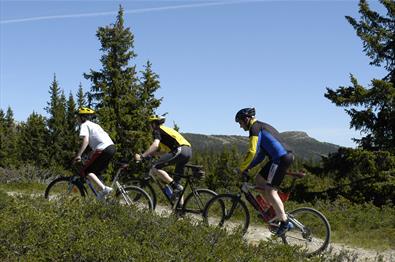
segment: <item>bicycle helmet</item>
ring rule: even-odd
[[[244,108],[240,110],[239,110],[236,115],[235,118],[235,122],[239,122],[242,119],[246,117],[254,117],[255,115],[255,108]]]
[[[81,107],[83,108],[79,108],[78,113],[80,115],[94,115],[95,113],[95,111],[91,109],[86,107]]]
[[[149,117],[148,120],[150,122],[157,122],[159,124],[163,124],[165,121],[166,120],[165,117],[156,115],[153,115]]]

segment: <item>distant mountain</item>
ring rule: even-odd
[[[292,131],[280,133],[282,139],[289,149],[293,151],[297,157],[307,160],[320,160],[322,155],[327,155],[338,150],[339,146],[334,144],[319,141],[308,136],[306,132]],[[187,133],[182,133],[192,145],[195,151],[201,151],[209,150],[216,151],[221,151],[226,147],[230,147],[234,146],[243,153],[248,149],[248,136],[224,135],[207,135]]]

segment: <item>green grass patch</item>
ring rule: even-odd
[[[385,206],[381,208],[377,207],[372,204],[353,204],[344,199],[340,199],[334,202],[317,202],[313,204],[307,203],[286,202],[286,210],[292,210],[298,207],[305,206],[313,207],[323,213],[326,217],[331,225],[332,239],[331,241],[345,244],[357,247],[372,249],[379,251],[395,249],[395,226],[394,222],[395,214],[395,208],[392,206]]]
[[[178,220],[174,217],[161,217],[148,212],[143,212],[117,205],[112,205],[95,201],[87,201],[79,198],[68,202],[50,202],[43,199],[24,196],[18,197],[10,197],[0,190],[0,261],[41,261],[45,260],[58,261],[209,261],[341,261],[339,255],[333,256],[327,254],[310,259],[305,258],[302,252],[297,248],[270,242],[261,242],[258,246],[250,245],[239,235],[227,235],[224,230],[208,228],[204,225],[192,226],[188,219]],[[342,254],[347,259],[352,257]]]

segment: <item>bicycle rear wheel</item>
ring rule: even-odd
[[[329,222],[322,213],[312,208],[303,207],[292,211],[288,213],[288,219],[294,224],[294,228],[287,232],[282,238],[283,242],[290,245],[297,245],[301,246],[306,249],[307,254],[311,256],[318,254],[323,251],[327,248],[329,244],[331,231]]]
[[[223,227],[227,232],[234,233],[238,233],[245,234],[247,231],[249,225],[250,217],[248,209],[245,203],[241,200],[239,196],[231,194],[221,194],[212,198],[206,205],[203,214],[203,218],[204,222],[211,226],[216,226]]]
[[[154,189],[150,183],[150,180],[146,180],[143,178],[133,178],[129,180],[127,184],[129,185],[136,186],[141,188],[148,193],[152,201],[153,207],[154,210],[156,207],[157,202],[157,198],[156,193]]]
[[[207,189],[197,189],[189,194],[188,194],[186,198],[182,207],[182,214],[184,214],[189,217],[193,218],[193,219],[198,221],[202,221],[204,208],[208,201],[217,195],[214,191]]]
[[[45,191],[44,196],[45,198],[50,200],[66,198],[80,197],[85,195],[84,192],[83,187],[80,182],[75,181],[74,178],[76,177],[59,177],[52,181],[47,187]]]
[[[116,196],[120,204],[130,206],[142,211],[147,210],[152,210],[153,206],[151,198],[148,194],[147,192],[140,188],[135,186],[128,186],[126,187],[122,187],[116,192]]]

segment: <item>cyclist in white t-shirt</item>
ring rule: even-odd
[[[97,198],[102,199],[113,190],[112,188],[104,185],[98,177],[107,167],[115,153],[115,145],[107,133],[102,129],[100,125],[90,121],[95,114],[95,111],[89,108],[82,107],[78,111],[78,118],[81,124],[80,127],[80,133],[79,135],[82,140],[80,148],[77,154],[74,158],[74,162],[81,161],[81,156],[87,147],[89,145],[92,150],[92,153],[89,159],[84,165],[81,172],[81,176],[86,176],[100,187],[101,191],[98,193]]]

